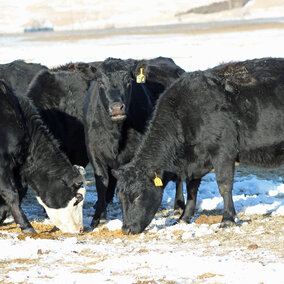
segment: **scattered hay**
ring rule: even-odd
[[[175,230],[177,231],[173,231],[173,236],[174,234],[177,238],[177,240],[181,240],[183,235],[185,231],[181,230]]]
[[[158,283],[154,280],[141,280],[143,281],[139,280],[133,284],[155,284]]]
[[[135,239],[140,235],[125,235],[123,234],[121,229],[116,229],[118,230],[111,231],[106,227],[101,227],[103,228],[99,230],[94,232],[87,233],[86,235],[94,238],[98,238],[98,239],[102,238],[106,240],[107,239],[114,239],[118,238],[123,239]]]
[[[76,270],[71,273],[89,274],[97,273],[102,272],[98,269],[92,269],[84,268],[82,269]]]
[[[106,240],[119,238],[122,239],[135,239],[140,235],[124,235],[120,229],[114,231],[110,231],[107,227],[101,227],[98,231],[92,232],[88,232],[77,234],[67,233],[63,233],[59,230],[55,229],[54,225],[45,224],[38,222],[32,222],[32,226],[37,231],[34,233],[25,233],[24,235],[15,223],[6,224],[0,228],[0,231],[7,231],[12,233],[16,233],[20,234],[16,237],[20,240],[24,240],[28,237],[34,239],[43,239],[58,240],[76,236],[80,240],[90,239],[91,238],[95,238],[99,240],[103,239]],[[0,236],[1,238],[1,233]]]
[[[26,271],[28,266],[33,266],[38,264],[38,259],[17,258],[16,258],[13,259],[0,261],[0,268],[1,274],[8,274],[9,272],[16,271]]]
[[[205,273],[203,274],[198,276],[197,278],[200,279],[212,278],[218,276],[224,277],[223,276],[225,275],[210,273]]]
[[[149,253],[149,250],[145,249],[141,249],[137,252],[140,254],[145,253]]]
[[[248,246],[248,250],[254,250],[259,248],[260,247],[256,244],[252,244]]]
[[[26,234],[21,234],[16,237],[20,240],[24,240],[29,237],[29,238],[36,239],[45,239],[56,240],[56,237],[52,236],[52,234],[42,233],[38,234],[40,233],[24,233]]]
[[[221,223],[222,219],[222,215],[210,216],[204,215],[200,215],[196,221],[194,222],[197,224],[207,224],[211,225],[212,224]]]

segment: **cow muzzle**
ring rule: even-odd
[[[124,104],[120,102],[116,102],[111,104],[110,103],[109,110],[109,114],[111,118],[111,120],[116,121],[121,121],[125,119],[126,119],[125,104]]]

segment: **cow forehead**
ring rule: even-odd
[[[124,61],[120,59],[110,59],[105,61],[99,66],[99,69],[103,69],[106,72],[114,72],[120,70],[128,71],[129,65]]]
[[[125,71],[117,71],[113,72],[110,72],[102,74],[101,78],[104,80],[109,81],[113,84],[118,84],[122,82],[129,81],[131,77],[130,78],[130,73]]]

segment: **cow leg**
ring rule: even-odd
[[[109,177],[109,181],[106,195],[106,203],[109,204],[113,199],[115,191],[116,184],[116,180],[112,174],[111,171],[110,167],[108,170]]]
[[[0,196],[0,225],[2,225],[6,218],[11,214],[9,206],[7,204],[4,199]],[[19,192],[20,204],[23,198],[26,194],[27,190],[27,187],[23,187]]]
[[[0,193],[2,197],[9,207],[10,211],[13,216],[15,221],[20,227],[23,233],[31,233],[36,231],[33,228],[22,210],[20,206],[20,198],[17,186],[16,187],[17,182],[13,179],[14,178],[3,180],[3,177],[0,182]],[[7,172],[6,175],[11,177],[12,173],[9,175]]]
[[[185,207],[184,197],[183,192],[183,182],[178,178],[176,182],[176,192],[174,204],[174,210],[177,211],[183,211]]]
[[[27,191],[27,186],[23,186],[21,180],[18,168],[13,168],[15,169],[11,172],[11,176],[15,177],[12,183],[14,183],[14,189],[15,187],[18,191],[20,203],[25,196]],[[0,194],[0,225],[2,225],[6,218],[11,214],[9,206],[7,204]],[[4,176],[3,172],[3,177],[7,177],[9,176],[6,172]],[[4,188],[9,181],[7,181],[4,185],[3,183],[3,188]]]
[[[234,179],[235,164],[234,161],[229,161],[231,160],[224,161],[224,160],[220,162],[219,162],[215,168],[216,179],[218,184],[219,191],[222,197],[224,202],[224,206],[222,222],[220,226],[223,227],[231,226],[235,224],[234,218],[236,213],[234,207],[232,195],[232,191]]]
[[[186,181],[187,189],[187,200],[184,212],[180,218],[183,221],[187,223],[189,223],[191,219],[194,215],[196,207],[197,194],[199,186],[201,182],[201,179],[195,179],[191,180],[187,179]]]
[[[101,177],[95,175],[97,193],[98,197],[98,199],[94,207],[95,209],[95,214],[91,223],[91,228],[95,228],[99,225],[100,221],[105,221],[106,219],[106,213],[107,206],[112,200],[114,195],[116,184],[116,180],[111,173],[111,169],[109,169],[108,184],[107,188],[103,182]]]
[[[116,185],[116,180],[111,173],[111,169],[108,170],[109,175],[107,181],[108,179],[108,183],[107,188],[105,185],[102,180],[102,177],[95,175],[96,187],[97,191],[98,199],[94,207],[95,209],[95,213],[91,223],[91,228],[95,228],[99,225],[100,221],[105,221],[106,219],[106,214],[107,204],[111,202],[113,198]]]
[[[4,199],[0,196],[0,225],[2,225],[6,218],[9,216],[10,212],[9,206],[7,205]]]
[[[91,227],[92,229],[98,226],[101,220],[106,218],[106,197],[107,187],[104,185],[102,177],[95,174],[95,179],[97,194],[98,199],[94,207],[95,209],[95,213],[91,223]]]

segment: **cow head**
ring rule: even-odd
[[[57,179],[48,177],[44,178],[39,175],[39,179],[33,178],[32,186],[36,194],[37,199],[41,205],[45,208],[47,214],[54,225],[59,228],[62,232],[77,233],[83,232],[83,205],[86,193],[84,174],[84,169],[81,167],[73,166],[71,173],[67,170],[68,174],[64,175]]]
[[[117,197],[121,205],[123,218],[123,223],[122,230],[124,234],[137,234],[142,232],[150,223],[154,217],[161,203],[164,188],[155,186],[153,180],[155,176],[151,177],[145,172],[137,169],[133,166],[126,165],[116,170],[112,170],[113,175],[117,178]]]
[[[171,58],[159,57],[148,60],[140,60],[133,63],[132,69],[133,77],[138,77],[142,67],[144,74],[146,78],[146,84],[148,89],[154,93],[161,93],[176,80],[182,75],[185,71],[177,65],[174,62]]]
[[[103,63],[98,66],[95,73],[95,80],[93,85],[94,91],[98,94],[99,100],[103,107],[107,113],[111,121],[116,122],[120,122],[125,120],[127,116],[128,107],[130,102],[132,80],[129,64],[128,62],[120,59],[106,59]]]

